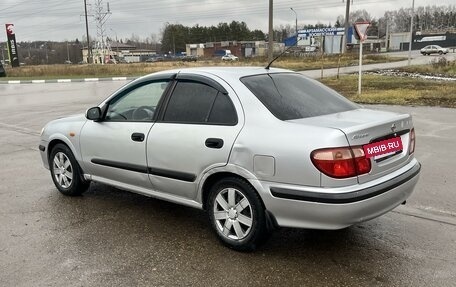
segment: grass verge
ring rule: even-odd
[[[370,75],[363,75],[362,82],[362,95],[357,95],[358,85],[358,75],[350,75],[346,76],[342,76],[339,80],[335,78],[325,78],[320,81],[331,87],[351,100],[363,104],[383,104],[406,105],[436,106],[456,108],[456,82],[443,82],[420,79],[413,78]]]
[[[236,62],[223,62],[220,60],[201,60],[197,62],[183,62],[177,61],[169,62],[139,63],[111,65],[50,65],[24,66],[17,68],[7,68],[7,78],[0,78],[0,80],[19,80],[42,79],[71,78],[98,77],[131,76],[139,76],[159,71],[170,69],[190,67],[213,66],[266,66],[267,62],[266,58],[254,58],[250,59],[246,59]],[[293,70],[305,70],[325,68],[333,68],[339,66],[350,66],[358,64],[358,60],[357,55],[349,54],[340,57],[337,55],[329,55],[322,57],[318,55],[314,55],[302,57],[286,57],[280,58],[272,65],[275,67]],[[366,55],[363,60],[364,64],[380,63],[403,60],[403,58],[391,57],[383,55]]]

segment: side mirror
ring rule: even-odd
[[[93,108],[89,108],[86,112],[86,118],[90,120],[96,121],[100,121],[102,117],[102,113],[100,107],[91,107]]]

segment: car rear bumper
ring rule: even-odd
[[[270,182],[259,182],[262,187],[261,195],[267,210],[273,215],[279,226],[288,227],[322,229],[338,229],[375,218],[393,209],[407,199],[412,192],[419,178],[421,165],[414,159],[411,163],[388,175],[367,183],[343,188],[321,188],[307,187]]]

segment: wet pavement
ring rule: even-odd
[[[423,164],[421,179],[408,203],[381,217],[340,231],[326,231],[283,229],[276,231],[265,245],[253,253],[241,253],[229,250],[220,244],[210,228],[204,212],[127,192],[99,184],[92,184],[90,190],[80,197],[71,198],[61,195],[54,187],[48,171],[43,169],[37,148],[40,128],[48,121],[61,116],[82,112],[87,108],[95,105],[120,86],[121,82],[93,83],[0,85],[0,286],[278,286],[456,286],[456,200],[454,195],[456,162],[456,109],[419,107],[375,106],[371,108],[412,113],[417,134],[417,157]]]

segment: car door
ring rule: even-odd
[[[156,117],[156,111],[164,93],[171,80],[167,79],[158,79],[152,81],[142,82],[124,90],[107,102],[103,108],[105,117],[100,121],[87,121],[82,130],[80,142],[85,172],[91,175],[94,180],[116,185],[120,183],[148,188],[152,188],[147,173],[146,146],[146,139]]]
[[[239,101],[234,92],[228,86],[224,87],[218,82],[202,76],[179,74],[172,91],[167,100],[166,108],[149,133],[147,147],[147,155],[150,177],[153,186],[159,191],[190,199],[195,199],[199,180],[204,172],[212,168],[226,165],[234,142],[242,127],[244,119]]]

